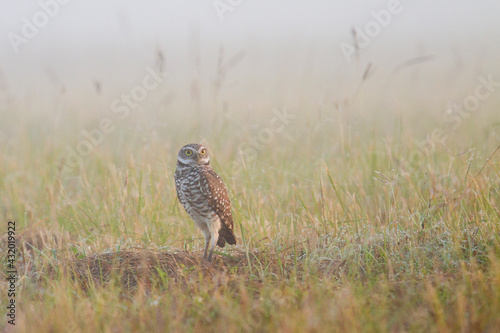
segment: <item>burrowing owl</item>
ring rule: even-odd
[[[221,247],[224,247],[226,242],[232,245],[237,244],[233,232],[233,220],[231,210],[231,205],[226,188],[221,178],[215,173],[211,167],[208,152],[204,146],[197,144],[187,144],[178,152],[177,167],[175,173],[175,181],[177,193],[179,200],[187,212],[204,234],[205,240],[205,245],[204,258],[211,260],[212,254],[216,244]]]

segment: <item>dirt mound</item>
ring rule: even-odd
[[[103,285],[114,281],[126,289],[133,288],[140,284],[148,289],[156,283],[173,282],[183,284],[191,280],[203,278],[218,279],[226,277],[248,263],[246,252],[237,251],[236,256],[218,256],[211,262],[204,260],[200,254],[183,251],[174,253],[155,251],[144,249],[142,250],[95,254],[90,256],[82,257],[68,258],[62,261],[60,266],[51,268],[49,276],[61,271],[69,276],[86,290],[91,285]]]

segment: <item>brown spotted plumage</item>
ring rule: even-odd
[[[207,149],[201,145],[197,144],[188,144],[179,151],[175,176],[175,181],[178,198],[184,208],[204,234],[205,240],[205,245],[204,258],[211,259],[214,248],[216,244],[221,247],[225,246],[226,242],[232,245],[237,244],[233,232],[233,220],[231,210],[231,205],[226,188],[221,178],[215,173],[211,167]]]

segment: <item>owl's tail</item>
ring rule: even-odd
[[[226,226],[224,224],[221,229],[219,231],[219,236],[218,240],[217,245],[222,248],[225,246],[226,242],[231,245],[235,245],[236,244],[236,240],[233,231]]]

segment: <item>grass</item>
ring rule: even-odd
[[[289,108],[296,118],[263,144],[261,130],[269,127],[271,107],[253,114],[235,111],[232,118],[213,114],[209,125],[194,119],[192,110],[183,118],[168,112],[160,115],[146,108],[122,122],[115,121],[116,128],[74,168],[68,168],[66,146],[76,147],[81,128],[94,128],[103,115],[96,113],[75,113],[57,128],[50,111],[3,129],[0,171],[1,213],[3,221],[17,220],[17,332],[117,332],[212,331],[353,332],[357,331],[462,332],[478,331],[495,332],[500,328],[500,186],[499,153],[494,154],[499,144],[497,105],[487,106],[458,131],[450,131],[446,145],[436,143],[433,151],[422,151],[417,144],[437,125],[433,118],[416,119],[416,106],[406,105],[397,111],[370,110],[370,99],[361,93],[352,101],[340,107],[332,102],[318,111],[304,95]],[[201,260],[203,237],[177,201],[173,180],[177,151],[184,143],[206,139],[212,151],[214,168],[226,180],[232,201],[238,245],[221,249],[211,265]],[[255,160],[239,156],[240,145],[261,139]],[[1,304],[8,302],[3,284]],[[2,113],[2,124],[14,117]],[[5,233],[0,251],[6,255]],[[168,121],[164,128],[156,125],[160,121]],[[2,282],[7,269],[4,262]],[[381,112],[377,118],[371,112]]]

